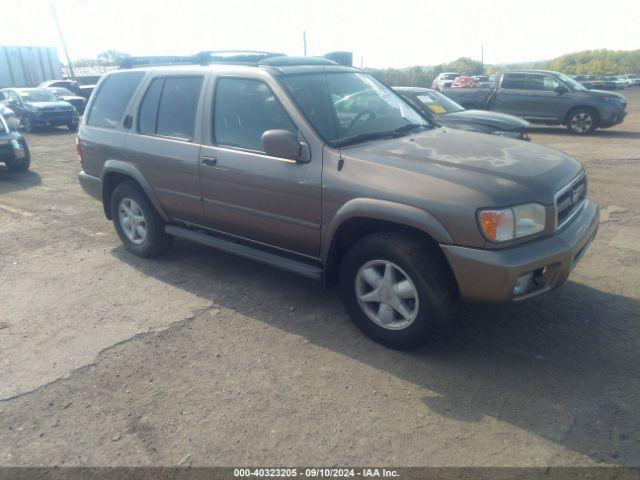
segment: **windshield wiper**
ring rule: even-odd
[[[364,133],[338,141],[333,145],[336,147],[342,147],[373,140],[392,138],[398,138],[418,128],[429,128],[429,126],[424,124],[417,124],[411,123],[390,131],[381,131]]]
[[[372,132],[360,134],[355,136],[344,139],[339,141],[334,144],[337,147],[342,147],[359,143],[362,143],[367,141],[388,138],[396,138],[400,135],[394,131],[380,131],[376,132]]]
[[[401,134],[408,133],[419,128],[423,128],[425,129],[429,128],[429,125],[423,124],[410,123],[410,124],[405,125],[398,128],[393,131],[394,134]]]

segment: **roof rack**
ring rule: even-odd
[[[339,64],[325,57],[310,57],[288,56],[282,53],[246,50],[226,50],[224,51],[202,51],[192,56],[149,56],[127,57],[120,63],[120,68],[126,69],[143,66],[184,65],[236,64],[247,65],[281,66],[296,65],[335,65]]]
[[[193,57],[197,64],[198,63],[204,65],[215,63],[227,63],[256,65],[269,58],[286,56],[285,54],[281,53],[261,51],[243,50],[226,50],[222,51],[203,51],[198,53]]]

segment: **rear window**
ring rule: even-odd
[[[138,122],[138,131],[143,134],[164,136],[190,140],[194,137],[195,120],[197,108],[203,77],[199,76],[191,77],[171,77],[154,79],[147,91],[140,107]]]
[[[87,125],[103,128],[115,129],[120,125],[125,110],[132,96],[145,74],[144,72],[127,72],[109,75],[101,85],[98,91],[87,120]]]

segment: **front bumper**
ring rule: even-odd
[[[521,300],[547,292],[562,285],[567,279],[571,271],[584,254],[595,237],[599,224],[599,210],[596,204],[587,199],[579,215],[561,231],[551,236],[515,247],[498,250],[485,250],[449,245],[441,245],[456,278],[461,295],[465,300],[496,303]],[[518,296],[514,296],[514,289],[517,279],[530,272],[535,272],[537,283],[534,289]]]
[[[603,113],[602,117],[600,118],[599,127],[606,128],[622,123],[627,114],[626,108],[615,108]]]
[[[0,162],[20,160],[24,159],[26,155],[25,149],[21,143],[19,134],[11,132],[13,133],[0,135]]]

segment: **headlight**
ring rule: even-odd
[[[504,242],[536,234],[542,232],[545,227],[546,208],[542,205],[537,203],[531,203],[510,208],[500,209],[489,209],[481,210],[478,216],[481,229],[484,235],[488,240],[496,242]]]

